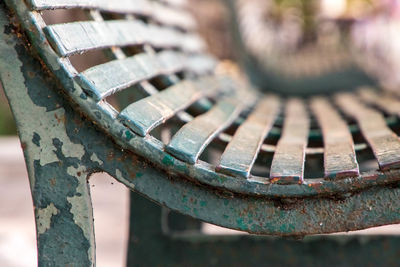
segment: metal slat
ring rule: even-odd
[[[116,46],[122,47],[123,46],[149,44],[155,47],[162,48],[172,48],[176,47],[189,52],[200,52],[204,48],[204,44],[198,36],[190,33],[185,34],[173,29],[151,25],[147,25],[141,21],[125,20],[116,20],[114,21],[94,21],[76,22],[46,26],[44,30],[53,46],[61,56],[69,56],[73,54],[84,52],[88,50]]]
[[[361,99],[368,103],[375,105],[382,109],[386,112],[392,115],[399,116],[400,116],[400,101],[397,97],[392,94],[386,92],[382,92],[378,95],[374,89],[370,88],[363,88],[359,90],[359,95]]]
[[[58,9],[83,8],[92,9],[98,9],[102,11],[119,13],[124,14],[133,14],[151,17],[155,20],[163,24],[174,26],[187,29],[194,29],[196,26],[194,19],[184,10],[169,7],[156,2],[144,0],[137,0],[133,1],[129,0],[120,0],[116,2],[108,0],[29,0],[33,9],[39,11],[43,10]]]
[[[400,142],[399,138],[387,125],[383,115],[377,111],[362,104],[354,95],[348,94],[340,94],[336,96],[336,102],[346,114],[353,117],[357,122],[364,137],[370,146],[376,158],[381,169],[384,170],[396,167],[400,167]]]
[[[196,26],[195,20],[193,18],[188,12],[181,10],[179,10],[162,5],[157,3],[158,2],[153,2],[152,5],[153,10],[152,17],[156,20],[160,22],[165,24],[183,28],[188,29],[194,29]]]
[[[145,53],[124,59],[112,61],[99,65],[93,67],[79,74],[77,80],[85,91],[97,101],[99,101],[110,95],[111,95],[120,90],[128,87],[138,82],[159,75],[161,67],[156,57]],[[151,68],[151,72],[146,70]],[[146,65],[150,66],[152,67],[147,67]]]
[[[271,166],[270,175],[271,182],[282,184],[302,183],[304,170],[305,152],[308,140],[309,126],[309,120],[305,105],[300,99],[289,99],[286,105],[284,125],[282,135],[276,147]]]
[[[94,100],[99,101],[110,95],[111,95],[118,91],[131,86],[136,83],[159,75],[170,74],[184,70],[192,71],[191,57],[181,53],[172,51],[164,51],[155,55],[144,53],[127,58],[112,61],[99,65],[93,67],[83,72],[77,76],[77,80],[83,88]],[[213,66],[209,65],[208,67],[210,72]]]
[[[213,70],[217,63],[216,59],[212,56],[208,54],[203,53],[201,54],[196,54],[191,56],[190,60],[186,62],[187,66],[187,69],[189,69],[196,73],[201,74],[208,73],[212,70]]]
[[[201,153],[212,140],[216,136],[223,130],[230,125],[243,109],[245,107],[244,102],[240,101],[238,97],[228,97],[220,100],[211,110],[204,114],[197,117],[193,120],[185,125],[175,134],[170,142],[166,147],[166,151],[179,159],[192,164],[196,163],[197,160]]]
[[[178,112],[182,110],[206,95],[219,93],[220,84],[216,77],[205,77],[198,80],[185,80],[174,85],[157,94],[145,98],[130,105],[120,112],[118,117],[129,127],[139,135],[144,136],[148,134],[154,128],[173,116]]]
[[[311,102],[311,108],[322,130],[324,145],[324,159],[325,177],[331,179],[356,176],[359,176],[359,170],[355,152],[353,139],[346,122],[341,118],[339,114],[325,98],[314,98]]]
[[[279,99],[274,96],[267,96],[259,102],[254,110],[242,125],[237,130],[225,150],[221,158],[219,166],[217,168],[218,171],[231,175],[237,175],[246,178],[250,175],[250,171],[253,165],[262,144],[273,124],[279,111],[280,103]]]

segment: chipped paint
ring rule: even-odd
[[[87,239],[90,239],[93,228],[91,225],[87,224],[87,220],[91,219],[86,216],[87,212],[82,212],[91,208],[90,199],[88,195],[87,184],[87,178],[86,167],[82,166],[76,168],[70,165],[67,169],[67,173],[77,178],[80,181],[76,190],[76,194],[72,197],[67,197],[68,202],[72,205],[70,210],[73,215],[75,223],[82,229],[84,234]]]
[[[100,165],[104,164],[103,163],[103,161],[99,159],[96,153],[93,153],[91,157],[90,158],[93,162],[98,163]]]
[[[67,157],[75,157],[81,159],[84,154],[84,149],[81,145],[72,143],[66,133],[65,125],[60,118],[64,118],[65,114],[65,110],[61,108],[54,111],[46,112],[47,109],[36,106],[36,112],[45,116],[43,120],[37,121],[32,121],[30,127],[35,128],[36,133],[41,139],[41,147],[31,146],[34,154],[35,159],[40,160],[40,164],[43,166],[50,163],[59,161],[54,151],[53,139],[57,138],[63,141],[64,145],[63,144],[62,150],[63,154]],[[46,120],[46,125],[42,123]],[[34,133],[31,137],[34,138]]]
[[[117,180],[157,202],[189,215],[212,223],[256,233],[280,235],[298,235],[364,228],[379,224],[400,222],[399,201],[400,189],[392,184],[398,180],[398,172],[374,176],[374,180],[352,179],[334,183],[323,181],[318,189],[307,184],[283,186],[244,181],[216,174],[210,166],[200,163],[193,166],[185,164],[170,156],[166,157],[160,144],[150,142],[152,138],[140,139],[134,134],[124,152],[116,143],[126,145],[122,139],[122,126],[108,118],[107,114],[88,98],[80,110],[91,119],[87,119],[69,105],[67,101],[54,92],[60,89],[49,74],[43,73],[39,63],[31,58],[29,53],[0,31],[0,48],[7,56],[0,54],[0,74],[17,121],[29,171],[37,217],[48,218],[52,213],[50,221],[46,219],[45,230],[39,237],[39,264],[51,259],[76,261],[85,265],[94,265],[94,241],[89,192],[86,177],[88,173],[102,170],[115,176]],[[82,104],[81,92],[74,87],[73,80],[63,78],[64,91],[77,90],[78,99],[75,103]],[[108,125],[110,136],[100,131],[92,123],[94,112],[102,116],[94,123],[101,126]],[[59,213],[41,211],[53,203]],[[379,186],[371,187],[378,180],[382,185],[391,181],[392,187]],[[23,3],[12,0],[6,0],[24,8]],[[363,190],[353,184],[353,180],[364,185]],[[7,19],[0,14],[0,23],[7,23]],[[112,141],[113,131],[118,132],[118,138]],[[350,187],[356,193],[345,195]],[[340,193],[337,200],[331,191]],[[138,153],[141,157],[134,155],[127,147]],[[96,158],[103,163],[99,168]],[[195,182],[188,180],[189,173]],[[40,54],[45,52],[36,47]],[[36,128],[47,129],[38,132]],[[187,195],[190,200],[183,201]],[[322,198],[322,194],[331,196]],[[19,55],[16,48],[21,49]]]
[[[37,217],[36,221],[37,225],[37,231],[39,235],[44,233],[49,229],[51,224],[51,220],[52,216],[57,215],[59,211],[58,210],[54,205],[53,203],[50,203],[47,207],[42,209],[38,209],[37,213]]]

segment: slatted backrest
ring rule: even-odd
[[[99,101],[120,90],[161,75],[172,75],[182,72],[189,72],[189,76],[212,73],[215,66],[215,60],[210,56],[204,54],[205,44],[195,31],[195,20],[182,8],[182,1],[174,2],[165,1],[161,2],[144,0],[138,1],[125,0],[117,3],[101,0],[71,1],[61,0],[31,0],[32,9],[39,11],[58,9],[85,9],[88,19],[84,21],[75,21],[66,23],[50,25],[42,25],[47,38],[54,49],[62,58],[68,58],[75,54],[83,54],[96,50],[111,51],[111,57],[109,61],[92,67],[80,73],[72,71],[78,81],[92,98]],[[129,55],[122,49],[135,48],[138,52]]]
[[[361,97],[354,95],[322,98],[302,99],[287,98],[276,95],[262,95],[255,92],[244,80],[233,78],[238,71],[231,71],[234,75],[220,75],[216,69],[217,61],[205,52],[205,43],[199,36],[193,19],[185,10],[181,0],[149,1],[124,0],[117,4],[104,0],[30,0],[30,6],[34,18],[41,28],[44,38],[68,76],[83,92],[76,101],[93,104],[90,108],[96,118],[111,117],[105,126],[111,133],[116,125],[121,126],[113,134],[118,138],[126,138],[131,145],[146,157],[165,167],[185,175],[189,174],[203,183],[239,191],[273,196],[286,195],[318,194],[311,185],[317,185],[329,192],[332,188],[342,190],[336,183],[344,178],[360,178],[363,174],[357,152],[371,147],[382,170],[399,166],[398,154],[400,147],[397,138],[387,127],[385,119],[358,104],[359,101],[372,102],[370,93],[363,93]],[[87,18],[65,23],[46,24],[40,12],[53,9],[84,10]],[[95,51],[103,51],[107,58],[82,70],[74,67],[73,58],[88,55]],[[110,97],[122,94],[127,103],[121,107],[111,105]],[[281,191],[269,188],[264,184],[275,184],[288,187]],[[397,112],[394,103],[390,108],[381,101],[377,104],[393,113]],[[371,118],[379,122],[379,130],[366,123]],[[359,133],[365,136],[366,141],[352,138]],[[384,132],[380,140],[370,135]],[[316,166],[319,172],[312,174],[317,180],[309,179]],[[359,114],[364,112],[370,114],[369,118]],[[135,136],[133,143],[127,137]],[[352,125],[351,116],[357,125]]]

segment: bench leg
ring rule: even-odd
[[[172,267],[185,266],[195,267],[210,266],[220,267],[225,266],[233,267],[256,266],[340,266],[346,267],[357,266],[398,266],[398,256],[400,252],[400,238],[395,236],[342,236],[338,235],[328,236],[312,236],[299,240],[287,238],[248,235],[212,236],[196,233],[181,235],[166,233],[162,230],[163,222],[161,207],[136,193],[131,193],[131,201],[130,230],[127,267],[140,266],[168,266]]]
[[[34,172],[30,178],[33,183],[32,192],[36,223],[39,266],[74,266],[74,263],[79,263],[79,266],[92,266],[94,263],[95,253],[92,209],[90,195],[85,167],[78,164],[70,164],[70,162],[54,162],[41,166],[38,160],[34,162]]]
[[[73,138],[74,129],[79,129],[79,125],[65,124],[74,112],[66,107],[61,98],[52,90],[58,87],[49,78],[44,76],[42,66],[29,53],[13,33],[14,29],[0,3],[0,78],[15,118],[28,170],[36,220],[39,261],[39,266],[94,266],[95,250],[92,209],[90,194],[87,181],[89,171],[87,166],[89,161],[85,160],[85,151],[83,146]]]

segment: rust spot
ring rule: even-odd
[[[373,175],[368,175],[363,177],[365,181],[366,180],[373,181],[378,179],[379,177],[379,175],[377,174],[371,174]]]
[[[21,142],[21,147],[24,151],[27,147],[27,144],[25,142]]]
[[[272,178],[270,181],[271,183],[275,183],[279,181],[279,178]]]
[[[35,73],[32,71],[28,71],[27,74],[30,78],[34,78],[35,77]]]
[[[309,186],[311,187],[319,193],[323,193],[324,191],[323,187],[324,188],[322,185],[324,184],[320,183],[310,183]]]
[[[56,184],[56,179],[55,178],[51,178],[50,181],[50,185],[54,187]]]
[[[109,161],[113,160],[115,156],[113,151],[112,151],[108,153],[107,156],[107,160]]]
[[[77,175],[80,177],[82,173],[79,171],[78,170]]]
[[[64,117],[66,116],[62,116],[60,117],[56,114],[54,114],[55,119],[56,119],[59,124],[61,123],[65,123],[66,118]]]

